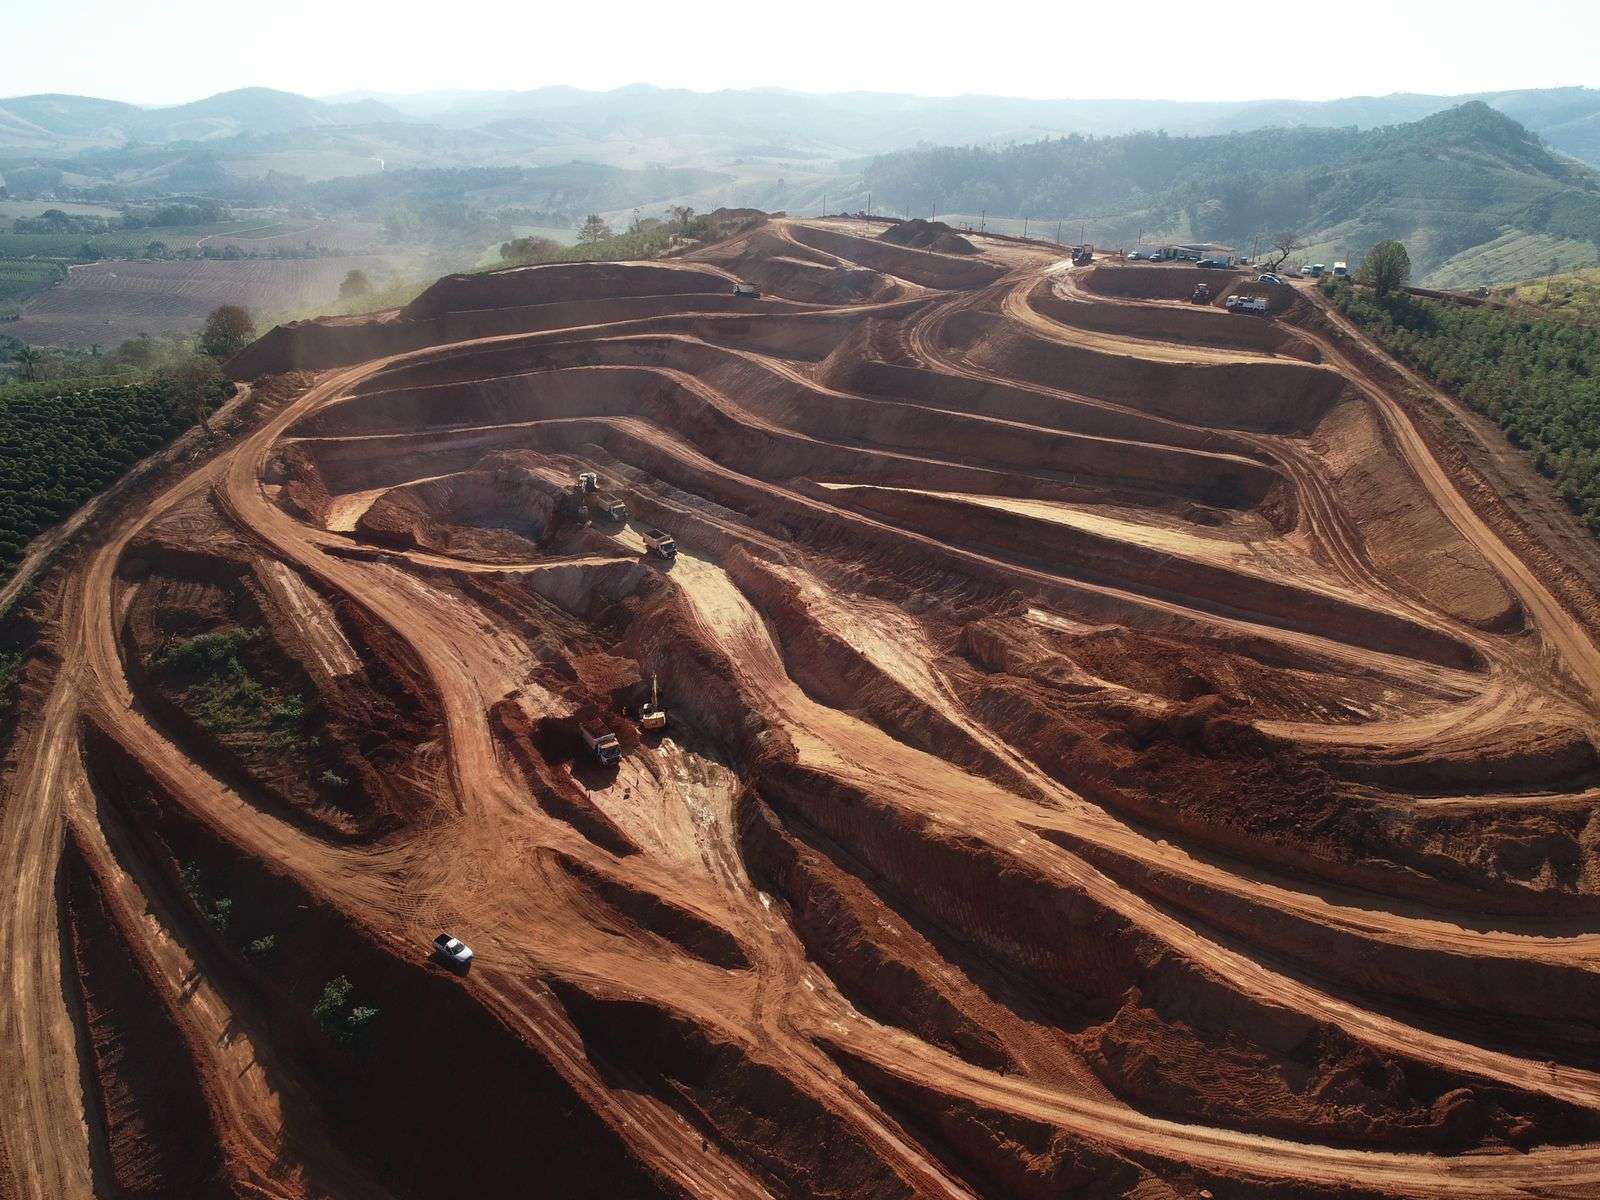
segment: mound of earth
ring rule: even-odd
[[[881,240],[908,247],[955,254],[976,254],[977,250],[973,243],[942,222],[914,218],[891,225],[878,235]]]

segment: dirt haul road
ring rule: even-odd
[[[1372,350],[1297,295],[1271,325],[1183,302],[1191,272],[1105,264],[1070,270],[1037,246],[928,234],[929,251],[881,237],[882,223],[772,219],[676,262],[531,268],[442,280],[407,311],[276,330],[235,363],[246,378],[318,367],[247,436],[170,473],[155,496],[120,506],[35,600],[49,654],[29,675],[0,818],[0,936],[11,978],[1,1030],[0,1196],[393,1196],[1574,1197],[1600,1194],[1600,870],[1596,633],[1530,565],[1540,549],[1461,485],[1362,357]],[[577,727],[598,718],[620,739],[619,763],[592,760]],[[464,974],[428,958],[441,929],[476,949]],[[615,520],[567,483],[585,470],[629,512]],[[662,732],[635,723],[654,678],[670,719]],[[647,554],[647,527],[674,535],[676,558]],[[733,279],[757,281],[764,298],[730,305]]]

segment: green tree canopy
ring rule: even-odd
[[[529,263],[550,260],[560,253],[561,247],[559,243],[549,238],[534,236],[511,239],[500,246],[500,257],[508,263]]]
[[[612,231],[607,223],[597,214],[590,214],[578,227],[578,241],[583,244],[593,244],[608,240],[613,236]]]
[[[1384,296],[1404,286],[1410,277],[1411,265],[1408,253],[1404,245],[1396,240],[1386,240],[1378,243],[1370,250],[1362,264],[1358,277],[1361,282],[1371,286],[1379,296]]]
[[[237,305],[223,305],[213,310],[208,317],[200,339],[202,352],[216,359],[226,359],[239,352],[255,338],[255,329],[253,321],[247,310]]]
[[[341,283],[339,289],[339,298],[344,299],[350,299],[363,297],[369,295],[372,290],[371,282],[364,272],[359,270],[350,270]]]

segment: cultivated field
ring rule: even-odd
[[[1192,306],[1193,268],[1067,264],[1035,246],[939,236],[939,253],[882,238],[881,222],[775,220],[679,261],[554,265],[443,279],[400,314],[280,327],[230,364],[236,376],[276,380],[253,432],[183,463],[103,525],[37,603],[52,655],[28,684],[0,821],[0,948],[11,971],[1,1032],[0,1193],[22,1199],[113,1193],[295,1197],[1119,1197],[1128,1200],[1580,1197],[1600,1194],[1600,658],[1594,546],[1548,547],[1437,428],[1447,402],[1396,373],[1310,289],[1262,286],[1271,320],[1222,308],[1241,275],[1206,271],[1216,302]],[[588,470],[628,511],[616,520],[570,484]],[[477,950],[469,971],[429,956],[442,930]],[[655,679],[669,715],[665,730],[639,719]],[[617,739],[615,763],[588,752],[585,723]],[[650,526],[677,537],[675,558],[645,552]]]
[[[211,260],[135,262],[111,261],[72,267],[66,282],[34,297],[23,306],[20,320],[7,323],[2,331],[29,342],[46,345],[110,345],[141,334],[191,333],[203,324],[206,314],[219,304],[241,304],[262,315],[332,305],[337,298],[339,284],[349,270],[360,269],[371,275],[384,275],[394,260],[369,255],[295,260]]]

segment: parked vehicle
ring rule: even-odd
[[[1260,274],[1257,278],[1257,282],[1273,284],[1282,284],[1283,280],[1278,274],[1268,272]]]
[[[1146,256],[1143,251],[1135,250],[1128,255],[1129,261],[1136,261],[1143,260]]]
[[[732,295],[738,298],[752,299],[760,297],[760,292],[752,285],[744,283],[736,283],[733,288]]]
[[[1232,312],[1237,314],[1258,315],[1266,315],[1268,310],[1268,302],[1264,297],[1242,296],[1229,296],[1225,302],[1227,308]]]
[[[1336,277],[1344,277],[1348,275],[1348,270],[1347,263],[1343,261],[1336,261],[1333,267],[1332,274]]]
[[[1191,303],[1200,304],[1209,304],[1212,299],[1212,291],[1209,284],[1205,283],[1199,283],[1195,288],[1191,296]]]
[[[1213,259],[1201,259],[1196,261],[1195,265],[1200,268],[1217,269],[1222,269],[1226,268],[1230,265],[1223,260]]]
[[[1325,265],[1320,263],[1311,265],[1311,273],[1313,277],[1320,278],[1326,271]]]
[[[474,953],[470,947],[448,933],[440,933],[433,940],[432,944],[435,954],[450,966],[464,970],[469,968],[474,958]]]
[[[1302,265],[1298,273],[1303,277],[1312,277],[1314,274],[1313,268],[1309,265]]]

